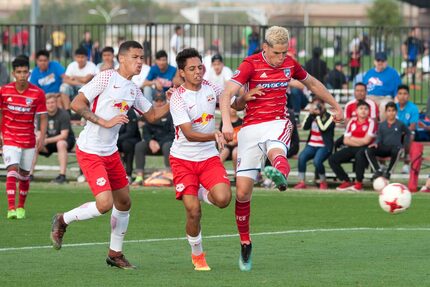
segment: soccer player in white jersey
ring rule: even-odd
[[[235,213],[241,244],[241,253],[239,259],[239,266],[242,271],[251,271],[251,254],[252,246],[249,231],[250,203],[254,182],[267,156],[272,165],[265,168],[265,174],[272,179],[280,190],[285,190],[287,186],[287,179],[290,169],[286,156],[293,128],[291,123],[287,117],[286,100],[286,92],[290,80],[295,79],[300,81],[311,91],[334,108],[335,121],[341,121],[343,116],[342,109],[332,96],[320,82],[306,72],[301,65],[288,55],[289,35],[288,30],[282,27],[274,26],[266,31],[262,52],[245,58],[231,79],[227,84],[220,100],[223,126],[222,131],[227,141],[233,140],[233,129],[230,118],[230,98],[238,93],[239,89],[243,86],[249,89],[258,89],[260,94],[255,96],[255,100],[247,102],[243,126],[238,135],[238,156],[236,186],[236,204]]]
[[[204,70],[201,56],[195,49],[187,48],[180,52],[176,58],[179,74],[185,82],[175,90],[171,97],[170,109],[175,127],[175,138],[170,151],[170,161],[176,193],[176,199],[182,200],[186,213],[186,232],[188,241],[191,247],[192,262],[196,271],[209,271],[210,269],[206,261],[202,246],[202,239],[200,222],[201,214],[200,200],[221,208],[227,207],[231,199],[230,183],[225,168],[221,162],[215,141],[221,149],[226,142],[221,132],[215,129],[215,110],[218,99],[222,91],[219,87],[203,79]],[[240,100],[233,103],[233,107],[245,105]]]
[[[108,255],[106,260],[107,264],[123,269],[135,269],[124,256],[122,252],[123,241],[128,226],[131,203],[127,176],[121,161],[117,148],[118,133],[121,125],[128,122],[127,112],[132,108],[151,122],[156,121],[169,111],[169,104],[156,109],[148,102],[139,89],[130,79],[140,73],[144,61],[143,48],[137,41],[126,41],[119,47],[119,69],[100,72],[90,82],[80,89],[78,96],[72,101],[72,109],[86,119],[87,123],[77,142],[76,153],[78,162],[95,197],[95,201],[89,202],[62,214],[58,214],[53,217],[51,236],[53,247],[57,250],[61,248],[64,234],[67,226],[73,222],[95,218],[107,212],[112,209],[111,220],[111,237]]]

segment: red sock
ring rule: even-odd
[[[249,228],[250,206],[250,201],[244,202],[240,202],[236,200],[235,208],[236,222],[237,225],[241,243],[248,243],[248,245],[251,240],[250,239]]]
[[[282,155],[277,155],[273,161],[272,166],[279,170],[279,171],[287,177],[290,171],[290,166],[288,161],[286,157]]]
[[[15,209],[15,203],[16,183],[16,178],[13,174],[17,172],[15,171],[11,171],[13,172],[8,172],[6,179],[6,190],[8,201],[8,210]]]
[[[29,179],[21,180],[23,179],[19,180],[19,199],[18,208],[24,208],[24,206],[29,189],[30,182]]]

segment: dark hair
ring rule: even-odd
[[[360,106],[365,106],[369,109],[370,109],[370,105],[364,100],[359,100],[357,103],[356,109],[357,108]]]
[[[80,47],[75,50],[75,55],[83,55],[87,56],[88,54],[87,49],[83,47]]]
[[[36,54],[36,58],[37,60],[40,56],[44,56],[48,58],[49,60],[50,55],[49,51],[42,49],[44,50],[39,50]]]
[[[165,50],[160,50],[156,52],[155,57],[156,59],[160,59],[164,57],[167,58],[168,58],[168,56]]]
[[[176,60],[178,68],[179,69],[183,70],[185,68],[186,62],[187,59],[197,57],[201,60],[202,60],[202,58],[198,51],[196,49],[192,48],[187,48],[178,53]]]
[[[218,60],[218,61],[223,62],[223,59],[221,55],[219,54],[214,54],[216,55],[212,56],[211,61],[212,63]]]
[[[175,25],[174,31],[176,32],[181,29],[182,29],[182,27],[178,25],[176,27]]]
[[[13,70],[14,70],[19,67],[27,67],[29,70],[30,65],[29,64],[29,58],[25,55],[19,55],[13,60],[12,64]]]
[[[101,52],[102,55],[106,52],[114,54],[114,49],[112,47],[108,46],[107,46],[103,48]]]
[[[131,49],[134,48],[138,49],[142,49],[143,51],[143,48],[141,44],[139,42],[130,40],[131,41],[126,41],[121,44],[119,48],[118,54],[123,54],[127,52]]]
[[[397,90],[402,90],[400,89],[406,90],[409,94],[409,86],[404,84],[402,84],[398,86]]]
[[[385,107],[385,112],[386,110],[387,112],[388,108],[393,108],[396,112],[397,110],[397,105],[393,102],[388,102]]]
[[[314,47],[312,51],[312,54],[314,58],[320,58],[320,57],[322,53],[322,49],[319,47]]]
[[[358,86],[362,86],[366,88],[367,89],[366,83],[365,85],[363,82],[357,82],[354,86],[354,88]]]

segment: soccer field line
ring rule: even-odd
[[[316,229],[294,230],[277,231],[267,232],[252,233],[251,236],[260,236],[283,235],[289,234],[312,233],[323,232],[362,231],[430,231],[430,228],[381,228],[359,227],[354,228],[338,228]],[[157,238],[149,239],[129,240],[125,240],[124,243],[148,243],[170,241],[178,241],[187,240],[187,237],[172,237],[170,238]],[[0,248],[0,252],[17,251],[30,250],[43,249],[47,249],[52,248],[52,245],[40,245],[38,246],[10,247],[6,248]],[[89,242],[85,243],[81,243],[63,244],[63,247],[81,247],[103,245],[108,245],[110,242]],[[213,239],[226,238],[237,237],[239,234],[222,234],[218,235],[213,235],[203,236],[204,239]]]

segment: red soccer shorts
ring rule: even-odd
[[[198,189],[200,184],[205,188],[209,190],[218,183],[223,183],[230,184],[225,168],[221,162],[219,157],[215,156],[203,161],[197,162],[180,159],[170,156],[170,162],[176,193],[176,199],[181,200],[183,195],[192,195],[197,197],[198,193]]]
[[[119,153],[116,152],[108,156],[101,156],[84,152],[77,147],[76,148],[76,157],[79,164],[94,196],[97,196],[99,193],[110,190],[118,190],[128,185],[128,181],[126,173],[121,161]]]

